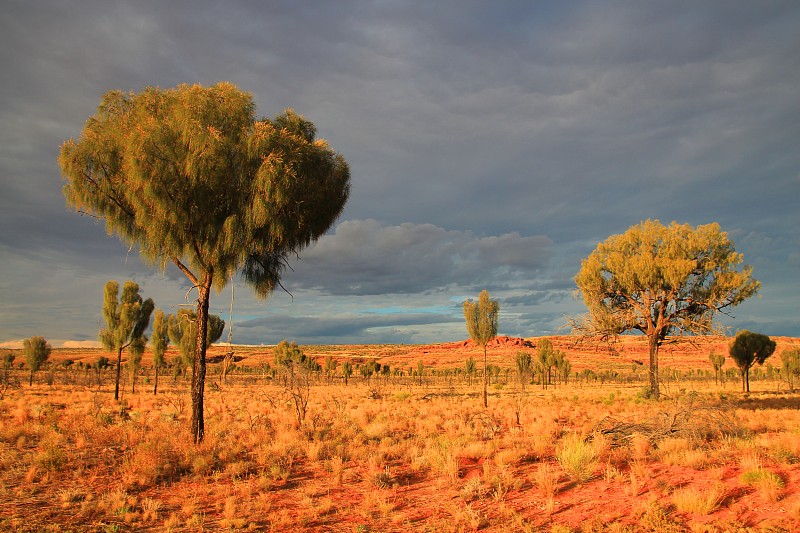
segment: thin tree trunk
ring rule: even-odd
[[[204,419],[203,410],[204,386],[206,371],[206,342],[208,323],[208,314],[213,273],[209,271],[203,281],[202,285],[198,286],[197,323],[197,332],[195,354],[192,377],[191,395],[192,407],[191,430],[195,444],[199,444],[204,439]]]
[[[655,399],[659,399],[660,393],[659,386],[658,363],[658,350],[659,348],[658,335],[654,333],[649,335],[649,354],[650,372],[649,372],[651,396]]]
[[[154,385],[153,394],[157,396],[158,378],[159,374],[159,370],[158,365],[155,365],[155,370]]]
[[[488,391],[487,393],[488,385],[488,376],[487,353],[487,349],[485,343],[483,347],[484,349],[484,364],[483,395],[483,399],[484,407],[487,408],[488,406]]]
[[[116,371],[115,388],[114,399],[115,401],[119,399],[119,387],[121,372],[121,358],[122,348],[119,348],[118,351],[117,364]]]

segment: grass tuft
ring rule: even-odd
[[[580,483],[588,481],[593,477],[598,463],[596,451],[594,447],[577,434],[570,434],[563,440],[560,448],[556,456],[558,463],[567,475],[572,479]]]

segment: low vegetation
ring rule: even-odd
[[[483,347],[404,347],[300,347],[287,343],[280,348],[241,349],[224,383],[213,362],[205,401],[209,429],[202,444],[193,444],[189,436],[189,380],[178,374],[161,378],[157,395],[149,385],[156,373],[145,364],[135,393],[123,389],[120,401],[113,401],[114,370],[88,363],[102,352],[55,351],[31,387],[27,370],[15,359],[8,364],[10,385],[0,402],[0,530],[19,531],[572,531],[793,531],[800,528],[800,398],[790,391],[779,370],[753,369],[750,395],[740,394],[738,368],[718,385],[705,348],[681,347],[663,357],[675,363],[678,380],[664,383],[661,400],[647,399],[648,376],[630,366],[626,344],[617,347],[616,366],[591,369],[597,379],[581,378],[590,356],[554,337],[551,342],[576,368],[568,379],[554,379],[546,390],[541,385],[547,374],[532,372],[524,389],[516,373],[515,353],[528,350],[534,357],[538,343],[491,347],[490,407],[483,407],[482,383],[464,370],[464,361]],[[677,358],[695,349],[696,368]],[[354,370],[344,384],[344,361]],[[176,351],[168,351],[165,361],[181,357]]]

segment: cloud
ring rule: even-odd
[[[463,338],[458,321],[435,323],[437,317],[459,318],[458,302],[486,288],[503,301],[504,328],[523,335],[552,330],[562,313],[583,306],[570,298],[580,261],[601,241],[646,218],[702,224],[716,221],[729,232],[763,284],[763,299],[738,308],[739,321],[768,322],[800,336],[800,322],[790,313],[798,291],[798,185],[800,118],[797,89],[800,84],[800,7],[792,2],[702,2],[676,9],[670,3],[594,2],[481,3],[446,0],[439,2],[278,2],[265,6],[248,1],[132,4],[91,1],[75,5],[46,1],[10,3],[0,21],[0,58],[6,76],[0,90],[0,252],[2,256],[0,341],[40,334],[61,338],[94,339],[98,325],[102,284],[109,279],[135,279],[166,308],[185,303],[186,281],[173,268],[163,275],[144,265],[99,222],[66,210],[56,160],[61,142],[78,134],[106,91],[228,80],[253,93],[258,115],[272,116],[291,106],[314,122],[333,148],[343,154],[352,170],[352,195],[337,229],[303,252],[282,280],[296,298],[276,292],[266,304],[237,289],[237,311],[247,320],[282,315],[286,329],[306,320],[318,338],[333,339],[336,331],[354,340]],[[394,310],[399,325],[368,325],[366,308]],[[415,308],[433,308],[452,303],[449,314],[423,312],[418,324],[404,322]],[[252,340],[283,335],[262,322]],[[215,298],[216,312],[225,312],[225,298]]]
[[[439,290],[448,286],[471,288],[484,284],[499,286],[526,279],[545,268],[552,253],[552,241],[544,236],[521,236],[518,232],[494,236],[478,237],[467,231],[449,231],[431,224],[405,223],[391,227],[371,219],[345,221],[338,225],[334,233],[324,236],[292,265],[293,273],[287,277],[293,287],[312,288],[333,295],[364,295],[414,293]]]

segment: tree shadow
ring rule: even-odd
[[[768,409],[773,409],[780,410],[791,409],[796,410],[800,409],[800,396],[795,396],[747,397],[729,399],[730,405],[736,408],[751,410]]]

